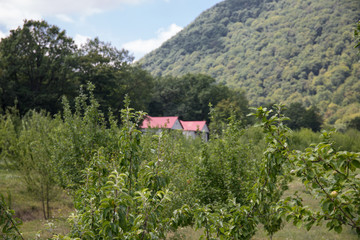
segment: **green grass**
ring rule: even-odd
[[[73,205],[70,197],[62,189],[57,199],[51,202],[51,219],[45,221],[42,213],[41,202],[37,200],[34,196],[26,190],[26,187],[21,178],[17,172],[4,169],[0,169],[0,193],[4,195],[7,200],[10,194],[11,197],[11,202],[7,201],[11,208],[15,210],[15,216],[23,221],[19,228],[25,239],[47,239],[55,234],[64,234],[69,231],[70,227],[66,220],[69,215],[73,210]]]

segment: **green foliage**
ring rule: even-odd
[[[35,197],[42,202],[43,214],[45,219],[51,218],[50,207],[50,200],[56,197],[58,191],[56,187],[56,169],[54,169],[54,160],[52,156],[53,144],[51,136],[58,123],[56,120],[52,120],[49,115],[42,112],[30,111],[23,119],[22,128],[16,146],[16,152],[14,160],[14,165],[21,174],[29,192]]]
[[[11,160],[16,153],[16,147],[18,136],[18,131],[17,127],[19,119],[19,117],[17,112],[12,113],[8,111],[8,112],[0,117],[0,162],[8,167],[10,167],[14,164]]]
[[[258,164],[259,158],[254,151],[255,147],[251,141],[244,136],[245,131],[241,126],[239,121],[232,118],[220,138],[212,138],[208,143],[203,145],[199,163],[196,165],[195,188],[195,194],[202,204],[226,203],[229,199],[236,198],[237,203],[245,203],[250,192],[258,176]]]
[[[234,90],[230,90],[227,98],[223,99],[216,104],[214,108],[210,108],[210,117],[211,121],[209,127],[212,134],[221,134],[221,131],[229,124],[231,120],[238,119],[236,120],[241,121],[241,126],[245,126],[252,122],[247,116],[249,112],[248,102],[243,92]]]
[[[285,111],[284,110],[285,115],[291,117],[286,123],[287,126],[293,130],[297,130],[303,128],[309,128],[313,131],[316,132],[321,130],[322,120],[321,116],[319,114],[319,110],[315,107],[311,107],[307,109],[300,103],[291,103]]]
[[[347,127],[350,128],[355,129],[359,131],[360,131],[360,117],[356,117],[354,118],[349,122]]]
[[[14,211],[8,208],[3,195],[1,193],[0,196],[0,237],[5,240],[9,240],[24,239],[19,231],[18,227],[21,223],[22,222],[18,219],[13,219]]]
[[[151,92],[148,90],[153,88],[153,79],[149,73],[136,66],[131,66],[129,63],[133,61],[133,57],[130,56],[128,51],[123,49],[119,50],[108,43],[104,43],[97,38],[90,40],[79,49],[76,56],[77,66],[76,78],[81,84],[85,84],[89,81],[93,83],[96,87],[94,91],[94,94],[99,102],[103,112],[107,112],[109,108],[117,115],[124,106],[122,104],[126,94],[133,100],[132,105],[137,109],[146,110],[151,97]]]
[[[54,159],[56,159],[55,165],[58,170],[57,175],[58,181],[62,187],[75,188],[81,182],[82,176],[78,173],[87,167],[90,160],[94,153],[99,147],[108,145],[113,146],[112,140],[110,135],[110,131],[106,128],[106,124],[103,113],[99,110],[99,104],[95,98],[93,92],[95,86],[89,83],[87,87],[88,93],[87,95],[82,89],[79,96],[75,98],[75,108],[73,112],[66,98],[63,99],[63,103],[64,107],[62,119],[62,124],[58,126],[53,136],[54,140],[54,147],[53,151]]]
[[[21,114],[25,114],[30,109],[44,109],[52,113],[56,113],[61,105],[60,97],[65,94],[73,97],[76,87],[76,82],[71,80],[73,65],[72,55],[76,48],[73,40],[65,35],[65,31],[61,31],[58,27],[50,25],[44,21],[29,21],[25,20],[23,27],[11,31],[10,36],[1,40],[0,47],[0,87],[2,90],[0,103],[3,109],[14,104],[15,100],[19,102],[18,106]]]
[[[51,192],[57,189],[58,185],[71,190],[76,211],[70,216],[71,230],[66,236],[54,236],[54,239],[165,239],[169,231],[188,226],[203,231],[202,239],[251,239],[261,224],[270,237],[282,227],[284,220],[292,220],[296,226],[308,228],[325,221],[327,229],[340,232],[345,224],[360,232],[359,227],[360,186],[359,179],[360,157],[359,153],[343,151],[356,146],[357,133],[338,133],[331,136],[324,131],[322,140],[317,139],[314,132],[308,129],[292,132],[285,124],[289,119],[284,116],[282,105],[276,105],[271,109],[259,107],[252,115],[258,118],[257,126],[244,126],[242,117],[233,112],[219,134],[214,134],[206,144],[199,139],[187,139],[181,132],[164,130],[154,133],[143,133],[137,129],[145,114],[130,108],[130,100],[126,96],[119,123],[111,113],[106,119],[94,94],[94,84],[88,83],[86,90],[81,90],[73,109],[64,97],[64,112],[53,117],[44,112],[31,111],[22,118],[20,128],[16,127],[16,115],[5,114],[0,120],[1,158],[16,166],[31,189],[46,206],[51,199]],[[297,195],[284,198],[283,194],[293,177],[299,178],[309,192],[319,200],[319,208],[316,212],[305,206]],[[3,210],[0,214],[0,222],[6,225],[4,237],[12,237],[15,230],[9,222],[8,215]],[[49,207],[44,207],[44,216],[50,216]],[[330,142],[334,139],[338,141],[337,145]]]
[[[171,116],[175,115],[184,120],[208,120],[209,107],[209,103],[216,104],[226,98],[230,97],[231,91],[226,86],[215,84],[215,79],[207,75],[201,74],[187,74],[181,77],[174,77],[168,76],[161,78],[159,78],[155,85],[154,89],[153,98],[149,106],[149,114],[153,116]]]
[[[288,218],[293,220],[295,224],[300,223],[304,223],[309,230],[313,224],[326,220],[327,222],[326,227],[330,230],[334,230],[339,233],[342,231],[342,226],[345,225],[351,226],[360,235],[359,208],[359,194],[360,192],[358,174],[358,168],[360,168],[360,157],[359,153],[340,151],[336,151],[331,144],[329,133],[324,132],[322,136],[324,141],[316,145],[312,145],[303,152],[295,152],[291,160],[294,168],[291,172],[301,179],[303,183],[310,192],[319,199],[321,210],[318,212],[313,212],[307,208],[302,206],[301,202],[297,199],[294,199],[291,206],[287,206],[286,209],[289,213]]]
[[[360,152],[360,145],[359,141],[360,135],[359,131],[352,129],[350,129],[345,132],[335,132],[331,134],[331,138],[332,144],[335,149],[339,151],[345,151]],[[312,144],[318,144],[322,141],[318,133],[313,132],[309,129],[303,129],[292,132],[289,137],[289,146],[291,150],[298,150],[303,151],[307,148]]]
[[[355,48],[360,48],[360,20],[357,24],[356,28],[354,32],[355,38],[356,43]]]
[[[88,239],[157,239],[164,238],[169,220],[160,218],[161,213],[163,209],[170,200],[171,193],[166,189],[167,181],[161,180],[164,176],[158,167],[161,160],[145,162],[141,157],[140,140],[141,132],[136,129],[140,119],[143,117],[143,113],[134,113],[133,109],[129,108],[129,101],[126,100],[125,104],[126,108],[122,110],[122,126],[117,135],[117,151],[110,154],[106,151],[106,147],[102,147],[97,150],[93,156],[86,170],[82,171],[84,175],[84,182],[82,187],[76,192],[75,201],[76,214],[70,218],[73,226],[70,236],[75,238]]]
[[[259,107],[254,115],[261,121],[259,124],[263,128],[266,138],[267,147],[263,153],[263,160],[260,169],[260,176],[256,184],[256,188],[255,193],[257,197],[256,200],[258,214],[262,216],[260,220],[268,234],[271,236],[282,227],[282,219],[279,211],[277,208],[277,204],[285,190],[287,190],[287,185],[290,180],[288,173],[289,170],[287,166],[288,156],[288,129],[283,122],[288,119],[282,113],[282,106],[274,105],[274,114],[271,114],[273,110],[268,110],[265,108]]]
[[[94,93],[101,105],[102,111],[106,113],[110,107],[118,117],[125,94],[128,94],[133,100],[133,106],[138,109],[147,109],[151,96],[150,90],[153,86],[153,78],[149,73],[136,66],[129,65],[133,59],[126,50],[120,50],[96,38],[79,47],[75,45],[73,39],[65,35],[65,31],[44,21],[26,20],[23,26],[11,31],[10,36],[0,40],[0,101],[1,111],[17,102],[21,116],[32,109],[44,109],[53,115],[61,110],[62,103],[61,99],[65,95],[70,101],[74,99],[80,86],[90,81],[96,86]]]
[[[359,108],[359,100],[358,96],[359,88],[359,53],[353,49],[354,43],[358,48],[359,30],[357,26],[355,43],[353,37],[354,25],[359,19],[360,5],[358,1],[349,0],[343,1],[340,7],[336,0],[322,0],[290,1],[286,0],[272,1],[239,1],[227,0],[221,2],[203,13],[181,32],[139,61],[143,67],[158,76],[172,75],[179,76],[189,73],[205,73],[215,78],[219,82],[224,82],[229,86],[244,89],[251,106],[259,106],[273,102],[292,103],[301,102],[305,107],[314,106],[318,107],[320,115],[324,116],[326,123],[333,124],[338,120],[343,124],[354,113],[352,104]],[[335,109],[333,104],[338,105]]]

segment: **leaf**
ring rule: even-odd
[[[354,167],[359,168],[360,168],[360,161],[356,160],[352,160],[351,163]]]
[[[340,234],[342,232],[342,228],[340,224],[339,226],[335,226],[334,229],[336,232]]]

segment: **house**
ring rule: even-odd
[[[183,130],[183,128],[178,118],[179,117],[156,117],[146,116],[140,127],[140,129],[144,132],[148,129],[174,129]]]
[[[184,134],[189,137],[191,137],[195,139],[196,136],[201,136],[204,141],[207,142],[209,138],[209,130],[207,126],[206,121],[181,121],[180,119],[180,122],[183,127]]]
[[[207,142],[209,137],[209,130],[206,124],[206,121],[185,121],[179,120],[179,118],[175,116],[165,117],[156,117],[146,116],[140,127],[142,132],[146,132],[150,129],[154,129],[154,131],[158,133],[163,129],[167,129],[182,130],[184,135],[194,138],[197,136],[201,136],[203,140]]]

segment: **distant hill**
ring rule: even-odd
[[[291,102],[301,102],[306,106],[315,105],[320,109],[327,123],[340,126],[348,120],[360,115],[360,53],[354,49],[354,33],[355,24],[360,18],[360,0],[225,0],[204,12],[193,22],[171,39],[139,61],[141,65],[155,75],[181,75],[192,72],[208,74],[230,86],[240,87],[245,90],[251,105],[255,106],[269,103],[280,102],[287,104]]]

